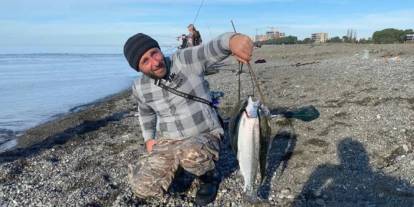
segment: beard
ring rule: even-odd
[[[161,74],[157,74],[152,71],[151,72],[147,74],[150,78],[155,79],[159,79],[163,78],[166,74],[166,72],[164,72]],[[166,70],[164,69],[163,69],[164,71]]]
[[[155,79],[159,79],[164,78],[167,73],[167,71],[166,66],[164,62],[161,62],[158,69],[154,71],[150,71],[145,75],[148,75],[150,78]]]

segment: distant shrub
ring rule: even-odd
[[[374,42],[375,43],[401,43],[405,41],[405,38],[407,34],[409,34],[413,33],[413,30],[412,29],[406,30],[400,30],[392,28],[388,28],[383,30],[374,32],[372,38],[372,39]]]

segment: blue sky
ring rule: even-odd
[[[0,53],[57,52],[76,52],[121,53],[123,44],[128,37],[138,32],[146,33],[157,39],[161,45],[170,47],[178,44],[174,37],[187,32],[186,26],[194,21],[196,14],[202,0],[178,0],[172,1],[158,0],[18,0],[0,0]],[[289,35],[297,36],[301,39],[308,37],[315,32],[327,32],[330,37],[345,35],[348,28],[356,30],[358,37],[370,37],[374,31],[387,28],[414,29],[414,1],[410,0],[405,1],[399,0],[291,0],[205,0],[195,24],[200,31],[205,42],[226,31],[232,31],[230,20],[234,21],[238,31],[250,35],[260,34],[273,27]]]

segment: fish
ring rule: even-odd
[[[291,120],[295,119],[307,122],[317,119],[320,115],[318,110],[314,106],[310,105],[297,108],[288,108],[272,109],[271,111],[259,101],[254,102],[250,95],[247,99],[238,102],[231,113],[231,117],[228,123],[228,130],[230,138],[230,145],[237,157],[241,174],[244,180],[243,189],[244,192],[248,201],[252,203],[261,202],[257,198],[257,192],[255,188],[256,181],[259,167],[260,173],[260,181],[259,185],[262,185],[267,175],[266,171],[268,151],[273,140],[271,136],[271,128],[269,124],[270,119],[281,117],[291,125]]]
[[[256,201],[257,195],[255,184],[259,168],[261,177],[260,184],[262,183],[266,175],[266,166],[271,130],[268,119],[261,106],[260,101],[253,101],[251,96],[250,96],[238,104],[233,111],[233,115],[229,124],[229,131],[231,139],[231,145],[233,150],[237,156],[241,175],[242,175],[244,181],[243,190],[249,201]]]

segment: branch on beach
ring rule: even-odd
[[[294,66],[297,67],[305,65],[316,64],[321,62],[319,61],[314,61],[310,62],[300,63],[300,62],[295,64],[291,64],[290,66]]]

